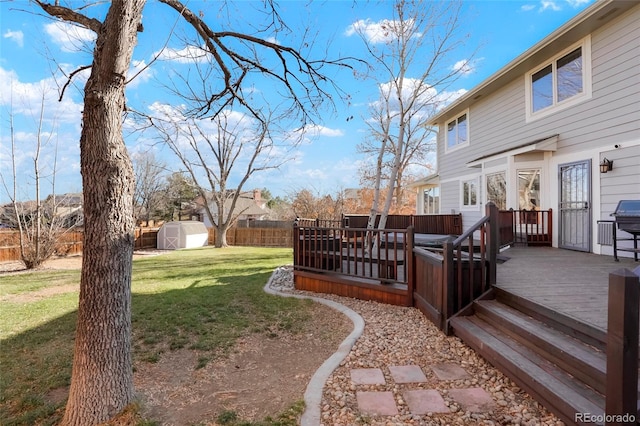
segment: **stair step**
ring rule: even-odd
[[[602,351],[606,351],[606,332],[584,323],[525,298],[513,294],[499,288],[495,288],[495,295],[497,300],[556,329],[562,332]]]
[[[605,353],[543,323],[515,309],[494,300],[477,301],[474,307],[476,315],[496,328],[560,367],[586,384],[601,393],[605,393],[606,367],[606,357]]]
[[[450,323],[456,335],[493,365],[499,369],[533,397],[568,424],[575,424],[575,413],[588,413],[599,415],[604,413],[604,397],[555,365],[542,357],[536,352],[507,335],[482,319],[475,316],[452,318]]]

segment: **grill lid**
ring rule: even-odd
[[[615,212],[611,214],[617,218],[624,217],[636,217],[640,219],[640,200],[620,200]]]

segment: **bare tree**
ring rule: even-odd
[[[162,140],[180,160],[196,186],[203,200],[202,207],[216,230],[215,247],[227,247],[226,235],[228,230],[245,210],[237,208],[245,183],[255,174],[280,167],[287,159],[286,152],[278,148],[269,131],[271,121],[264,115],[259,119],[228,110],[221,111],[210,120],[185,117],[175,110],[165,108],[165,117],[152,120]],[[230,184],[232,179],[238,183],[231,188]]]
[[[15,153],[16,147],[15,132],[13,122],[13,112],[9,112],[9,124],[12,167],[11,190],[8,186],[5,176],[0,171],[0,178],[5,190],[11,201],[13,209],[13,214],[9,221],[19,232],[20,259],[27,269],[33,269],[38,267],[56,252],[58,242],[61,236],[67,232],[77,224],[77,220],[69,223],[65,214],[59,214],[59,207],[67,201],[64,197],[55,197],[55,182],[57,162],[57,143],[52,140],[55,134],[51,129],[45,130],[45,91],[41,94],[39,114],[36,120],[36,129],[33,144],[33,154],[30,159],[32,163],[28,169],[32,171],[33,185],[35,193],[35,200],[20,203],[17,190],[18,170]],[[51,145],[56,145],[53,150],[53,161],[50,168],[43,167],[41,157],[44,149]],[[45,203],[41,199],[42,186],[49,181],[52,194]]]
[[[162,194],[165,188],[165,176],[167,172],[166,164],[157,159],[153,151],[146,151],[133,154],[132,158],[135,178],[134,203],[136,211],[136,218],[147,222],[151,219],[153,214],[160,208]]]
[[[431,131],[426,125],[429,118],[444,100],[440,92],[445,89],[465,71],[469,59],[454,67],[449,54],[464,40],[459,36],[460,28],[459,16],[461,3],[448,1],[438,2],[427,2],[407,0],[396,0],[393,4],[393,17],[380,23],[377,37],[371,38],[364,22],[354,26],[355,31],[359,32],[375,65],[379,90],[379,99],[371,104],[371,117],[369,121],[370,139],[361,146],[361,151],[375,156],[374,195],[368,227],[374,228],[376,214],[381,213],[379,228],[384,228],[395,190],[402,186],[405,170],[413,161],[422,160],[421,156],[430,150]],[[383,180],[387,182],[387,192],[383,209],[378,206]],[[397,194],[397,199],[401,199],[401,194]]]
[[[48,15],[90,29],[97,34],[90,74],[84,88],[84,110],[80,144],[85,216],[84,248],[72,376],[69,396],[62,425],[87,425],[101,423],[116,415],[133,400],[131,345],[131,276],[135,221],[133,205],[134,187],[134,172],[123,138],[123,114],[126,110],[125,87],[138,32],[143,30],[142,14],[146,0],[114,0],[108,4],[106,16],[88,16],[93,9],[82,7],[75,9],[39,0],[34,0]],[[212,90],[194,97],[195,111],[205,116],[209,110],[217,113],[237,103],[244,105],[257,118],[261,117],[251,106],[243,91],[247,76],[257,74],[278,84],[289,101],[290,111],[304,123],[313,115],[319,103],[332,97],[323,87],[331,82],[322,71],[329,61],[309,61],[299,50],[254,36],[227,30],[214,31],[205,20],[204,14],[194,13],[178,0],[159,0],[172,9],[199,36],[203,54],[212,58],[212,70],[207,81],[216,83]],[[272,52],[279,61],[277,69],[261,65],[258,50]],[[268,0],[266,4],[274,26],[281,24],[274,4]],[[237,53],[238,46],[248,46],[248,54]]]
[[[353,211],[347,210],[350,204],[346,199],[346,191],[340,190],[333,194],[322,194],[317,191],[314,192],[309,189],[300,189],[289,195],[291,201],[291,205],[296,217],[311,219],[330,220],[336,221],[341,219],[345,213],[353,213]]]

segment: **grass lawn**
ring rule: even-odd
[[[179,251],[134,261],[132,286],[133,352],[135,361],[156,362],[163,352],[180,348],[197,349],[201,355],[197,366],[202,367],[210,360],[225,355],[239,337],[252,333],[263,333],[274,335],[283,330],[294,332],[309,316],[310,302],[271,296],[261,290],[275,267],[291,263],[292,249],[233,247],[224,249],[209,248]],[[48,396],[51,390],[69,386],[70,379],[80,271],[48,271],[16,275],[0,276],[0,425],[55,424],[60,420],[65,401],[53,402]]]

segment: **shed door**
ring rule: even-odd
[[[559,166],[560,201],[559,210],[559,247],[573,250],[591,252],[591,160],[585,160]]]

